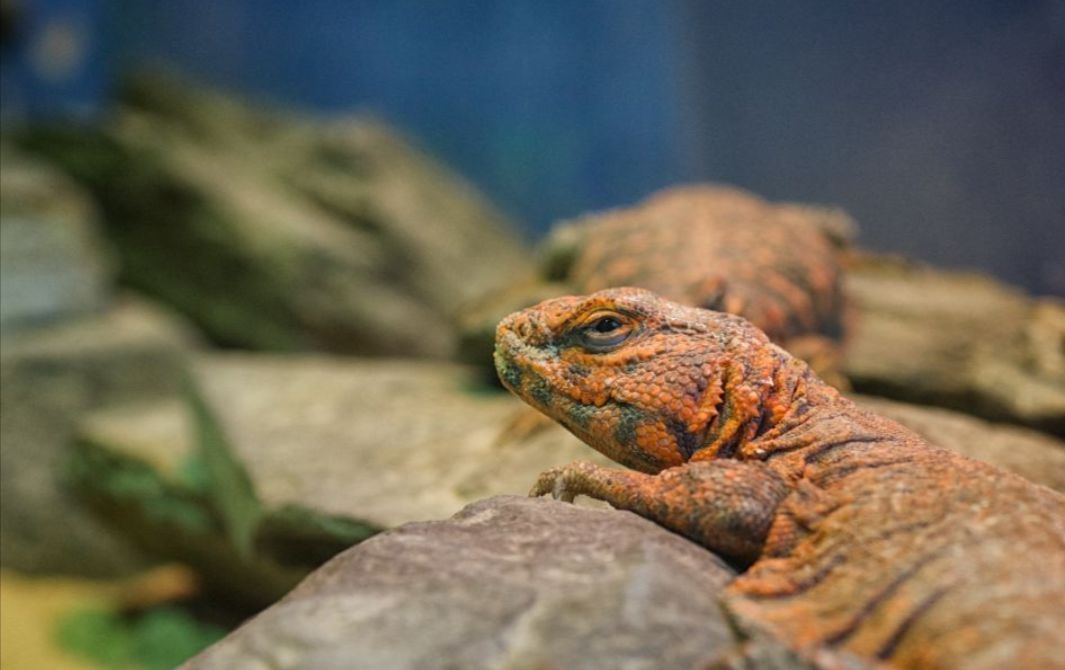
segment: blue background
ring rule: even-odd
[[[1065,295],[1065,3],[1049,0],[901,0],[885,3],[652,0],[366,0],[130,0],[108,3],[86,0],[24,0],[26,19],[19,40],[4,43],[4,119],[57,113],[83,115],[105,104],[116,71],[158,61],[207,81],[277,102],[325,114],[367,109],[398,125],[478,184],[536,238],[556,219],[632,201],[674,182],[710,179],[740,185],[772,198],[841,204],[860,221],[864,245],[958,267],[982,268],[1037,292]],[[83,26],[85,63],[65,80],[41,81],[32,68],[33,38],[55,19]]]

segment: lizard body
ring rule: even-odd
[[[852,222],[839,211],[791,204],[772,204],[738,189],[695,184],[662,190],[637,205],[589,215],[562,227],[556,236],[564,240],[556,245],[571,248],[567,266],[562,274],[574,293],[585,294],[612,287],[627,286],[645,288],[675,302],[741,315],[792,353],[812,363],[822,374],[830,373],[832,383],[842,383],[837,352],[844,333],[841,255],[833,238],[844,238]]]
[[[727,590],[731,610],[802,649],[833,647],[905,668],[1063,667],[1065,660],[1065,497],[1009,473],[931,446],[900,425],[859,409],[741,317],[676,304],[639,289],[610,289],[589,296],[556,298],[506,318],[497,331],[496,365],[504,385],[596,449],[632,470],[607,469],[582,461],[543,473],[531,493],[568,499],[585,494],[639,514],[684,535],[746,568]]]

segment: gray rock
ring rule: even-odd
[[[733,647],[733,634],[718,604],[718,593],[734,574],[712,554],[630,513],[589,509],[541,499],[501,497],[473,504],[448,521],[411,524],[367,541],[330,561],[279,602],[182,667],[188,670],[230,669],[483,668],[698,668]]]
[[[1065,436],[1065,305],[1052,299],[1031,299],[1020,292],[983,276],[937,270],[902,261],[873,256],[858,264],[848,276],[847,291],[855,304],[856,320],[847,351],[846,371],[858,391],[919,403],[949,407],[986,418],[1030,425],[1056,434]]]
[[[121,256],[123,280],[180,309],[220,342],[252,348],[443,356],[452,353],[456,340],[454,317],[459,305],[502,282],[529,262],[507,223],[471,186],[382,124],[365,118],[325,122],[259,109],[233,99],[160,80],[143,79],[129,91],[114,117],[99,130],[36,131],[23,138],[23,144],[52,158],[93,190],[105,211],[108,234]]]
[[[548,500],[501,496],[472,504],[447,521],[413,523],[375,537],[335,557],[277,603],[183,666],[184,670],[251,669],[355,670],[361,668],[475,668],[517,670],[549,668],[692,668],[784,670],[869,670],[870,666],[854,656],[815,648],[800,655],[758,630],[757,623],[733,620],[722,607],[722,591],[735,573],[706,550],[628,512],[589,509]]]
[[[126,301],[98,317],[4,335],[0,349],[0,560],[5,567],[38,573],[63,573],[102,577],[123,574],[143,564],[141,556],[119,533],[99,520],[72,496],[66,485],[67,462],[77,419],[92,408],[177,393],[182,379],[183,361],[190,337],[183,327],[161,312],[146,305]]]
[[[100,312],[110,298],[111,262],[98,237],[93,203],[78,185],[54,169],[13,150],[5,144],[0,148],[4,168],[0,173],[0,329],[5,331]]]

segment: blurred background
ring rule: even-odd
[[[468,0],[452,3],[252,0],[151,2],[87,0],[11,0],[4,5],[3,118],[99,114],[108,106],[117,76],[133,65],[161,64],[226,89],[324,115],[367,109],[397,126],[472,180],[536,239],[553,221],[594,209],[630,203],[667,183],[711,179],[747,188],[769,198],[835,203],[859,220],[864,244],[950,266],[983,269],[1037,293],[1065,293],[1065,6],[1054,0],[911,0],[873,4],[655,0],[562,2]]]
[[[839,206],[857,221],[862,252],[854,252],[845,287],[857,317],[844,372],[856,391],[888,398],[874,408],[940,438],[1006,455],[1000,463],[1049,486],[1065,490],[1065,307],[1052,296],[1065,296],[1065,4],[1055,0],[901,0],[885,3],[652,0],[0,0],[0,357],[0,667],[167,670],[273,603],[329,557],[381,531],[412,521],[447,518],[467,504],[501,494],[522,494],[539,471],[591,453],[560,429],[500,446],[518,402],[491,386],[491,336],[502,314],[556,293],[534,247],[558,221],[638,201],[659,188],[708,180],[744,188],[766,199]],[[417,629],[483,624],[472,587],[439,618],[411,592],[395,620],[417,622]],[[561,605],[549,618],[563,628],[584,610]],[[370,602],[367,629],[392,615]],[[805,215],[845,221],[838,212],[809,208]],[[443,628],[438,642],[451,650],[456,632]]]

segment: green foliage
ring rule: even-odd
[[[263,511],[249,476],[235,457],[221,425],[208,406],[192,380],[188,379],[186,385],[186,395],[194,416],[197,430],[198,458],[202,464],[211,501],[222,517],[228,538],[240,557],[248,558],[252,553],[254,535],[262,517]]]
[[[60,648],[108,670],[170,670],[224,636],[225,632],[222,628],[201,622],[180,608],[169,606],[148,611],[136,617],[128,618],[111,611],[96,609],[75,611],[61,619],[55,632],[57,642]]]
[[[199,500],[192,495],[170,486],[147,464],[109,452],[106,448],[82,439],[78,449],[68,463],[66,475],[69,482],[81,491],[93,495],[105,494],[108,498],[126,503],[133,502],[145,515],[158,522],[170,523],[192,532],[205,533],[215,529],[215,522]]]
[[[194,452],[186,457],[181,464],[178,471],[179,481],[189,490],[198,495],[205,495],[209,494],[210,480],[206,465],[203,461],[202,456],[199,452]]]
[[[120,668],[127,666],[132,656],[132,640],[128,630],[124,628],[120,619],[115,613],[104,610],[93,609],[72,612],[63,617],[58,623],[55,631],[56,641],[60,648],[104,668]]]
[[[221,628],[197,621],[184,611],[176,608],[162,608],[146,613],[133,627],[132,635],[134,663],[145,670],[170,670],[211,644],[221,639],[226,633]]]

